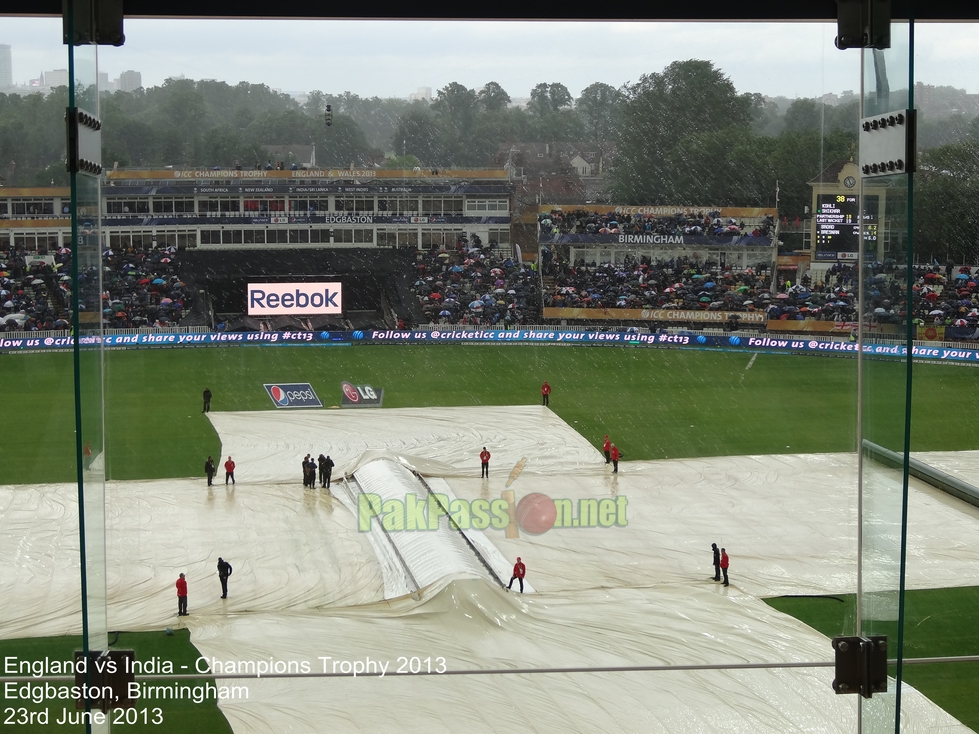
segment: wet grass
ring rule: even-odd
[[[231,734],[232,728],[212,697],[197,704],[192,698],[178,699],[140,699],[130,711],[123,709],[110,712],[109,717],[115,724],[111,729],[135,733],[162,732],[179,732],[189,734]],[[162,631],[109,633],[111,649],[130,649],[135,651],[136,660],[145,665],[152,660],[160,669],[168,661],[176,674],[195,673],[195,663],[201,655],[192,643],[187,629],[176,629],[171,637]],[[85,732],[83,724],[55,724],[66,715],[77,716],[74,699],[60,700],[55,696],[47,695],[38,703],[20,698],[6,698],[3,722],[21,734],[47,734],[52,731],[67,732]],[[74,650],[81,650],[81,636],[65,636],[8,640],[0,640],[0,659],[15,667],[14,675],[29,674],[29,669],[20,670],[21,664],[61,663],[74,660]],[[194,687],[207,684],[224,685],[206,677],[176,681],[144,680],[138,675],[137,682],[172,688],[176,685]],[[74,681],[55,681],[31,680],[31,686],[73,686]],[[18,690],[25,684],[19,681],[14,688]]]
[[[503,347],[484,345],[361,345],[350,347],[245,347],[131,350],[106,353],[105,406],[107,473],[111,479],[161,478],[199,476],[207,454],[220,455],[219,439],[201,412],[201,393],[206,385],[214,392],[212,410],[275,410],[262,383],[310,382],[326,406],[339,404],[339,382],[369,383],[385,390],[384,407],[539,404],[541,383],[546,379],[554,387],[549,407],[597,447],[608,432],[627,460],[777,453],[846,452],[855,450],[856,362],[852,359],[739,353],[610,347],[510,345]],[[63,354],[3,355],[7,415],[17,426],[1,442],[5,483],[72,481],[75,477],[73,378],[71,356]],[[957,409],[962,396],[970,393],[977,374],[971,369],[947,365],[915,365],[913,448],[917,450],[979,449],[979,415]],[[902,447],[905,382],[902,364],[881,361],[868,364],[868,401],[864,408],[869,438],[896,450]],[[92,364],[83,382],[85,406],[98,403]],[[94,419],[86,429],[92,435],[98,424]]]

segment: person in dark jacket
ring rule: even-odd
[[[209,412],[212,395],[211,391],[206,387],[203,392],[203,408],[202,413],[206,413]]]
[[[304,487],[314,486],[315,476],[310,466],[313,462],[310,454],[307,454],[302,461],[303,483]]]
[[[712,543],[714,574],[713,580],[716,582],[721,580],[720,567],[720,552],[716,543]]]
[[[318,458],[319,472],[319,479],[322,487],[329,488],[331,481],[332,470],[335,465],[331,458],[322,454],[320,454]]]
[[[216,466],[212,456],[208,456],[207,460],[204,467],[205,473],[207,477],[207,486],[212,486],[213,478],[216,472]]]
[[[219,557],[217,564],[217,569],[222,589],[222,599],[227,598],[228,590],[228,577],[232,574],[233,569],[230,563]]]

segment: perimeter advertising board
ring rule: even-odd
[[[322,403],[317,396],[310,383],[271,383],[263,385],[277,408],[300,408],[323,407]]]
[[[379,388],[375,388],[370,385],[354,385],[344,380],[341,384],[341,407],[346,408],[369,407],[381,407],[383,399],[383,389]]]

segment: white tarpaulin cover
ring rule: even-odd
[[[208,414],[223,442],[219,468],[230,453],[237,463],[237,486],[225,489],[222,471],[210,490],[203,478],[115,483],[107,485],[109,629],[149,630],[186,625],[203,656],[219,661],[305,661],[314,674],[337,663],[369,660],[389,663],[385,677],[238,679],[249,698],[220,703],[237,734],[300,732],[496,732],[516,729],[545,732],[855,732],[856,697],[832,693],[833,668],[808,668],[411,677],[394,673],[401,664],[465,670],[831,661],[829,640],[762,602],[767,595],[852,593],[856,585],[856,463],[854,455],[778,455],[620,463],[620,474],[612,475],[601,454],[546,407],[521,407],[276,411]],[[520,555],[535,593],[506,592],[475,563],[438,578],[431,547],[405,562],[428,584],[416,594],[391,598],[369,533],[361,532],[349,497],[302,487],[301,459],[327,453],[335,460],[334,480],[355,469],[384,482],[372,465],[380,460],[412,468],[459,499],[499,499],[514,465],[526,457],[526,467],[510,486],[518,499],[536,491],[558,499],[627,498],[625,526],[556,528],[539,535],[488,528],[481,532],[486,557],[502,553],[502,571]],[[77,513],[75,485],[0,486],[0,637],[79,634]],[[979,511],[913,480],[909,508],[908,589],[972,584],[979,557]],[[967,729],[907,686],[902,701],[905,732],[963,732]],[[711,541],[729,549],[731,586],[712,582]],[[181,571],[188,577],[190,617],[177,618],[174,582]],[[234,564],[228,599],[222,601],[215,566],[219,554]],[[478,453],[484,445],[492,452],[489,480],[481,480]]]

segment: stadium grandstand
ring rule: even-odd
[[[779,224],[776,210],[701,206],[627,207],[543,206],[528,216],[538,242],[520,247],[512,232],[526,233],[513,209],[514,187],[505,170],[165,170],[107,171],[102,189],[103,271],[80,273],[82,288],[101,289],[102,323],[109,329],[173,327],[257,331],[400,328],[447,324],[503,328],[533,324],[817,332],[849,334],[860,320],[855,292],[859,277],[854,263],[840,262],[792,277],[774,269]],[[66,330],[71,318],[69,189],[4,187],[0,189],[0,329],[7,331]],[[922,338],[935,341],[975,340],[979,334],[979,286],[972,267],[931,264],[915,268],[910,315]],[[343,313],[338,316],[254,318],[245,313],[245,285],[262,282],[331,280],[344,283]],[[863,319],[882,335],[902,329],[908,315],[904,271],[891,261],[867,263],[868,296]],[[83,315],[88,324],[100,321],[96,314]]]
[[[282,169],[207,169],[113,170],[105,173],[102,187],[103,313],[107,328],[184,325],[248,329],[356,328],[424,322],[432,316],[410,286],[439,252],[463,250],[482,265],[520,259],[509,238],[514,187],[506,170],[318,170]],[[0,248],[5,308],[4,328],[29,330],[64,327],[70,308],[71,235],[68,188],[1,188],[0,193]],[[261,321],[245,316],[245,284],[252,279],[274,280],[298,275],[303,279],[335,278],[345,285],[344,314],[318,323],[290,318],[288,324]],[[473,251],[491,253],[490,262]]]

